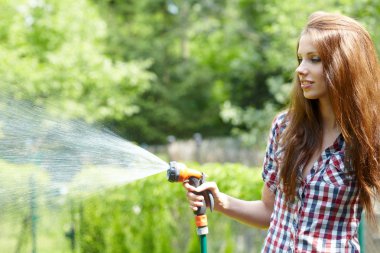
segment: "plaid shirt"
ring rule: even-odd
[[[348,173],[351,169],[344,166],[344,156],[345,144],[342,134],[337,138],[333,145],[324,150],[305,179],[302,175],[302,168],[299,169],[298,181],[295,200],[290,203],[286,201],[279,178],[279,172],[283,151],[276,141],[286,127],[285,117],[287,113],[282,113],[274,120],[271,131],[263,167],[263,179],[268,188],[275,193],[275,203],[267,236],[263,247],[262,252],[300,252],[304,253],[319,252],[345,252],[361,252],[357,236],[362,210],[359,200],[359,191],[357,182],[352,174]]]

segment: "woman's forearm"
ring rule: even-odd
[[[243,223],[253,226],[261,228],[266,228],[270,225],[270,220],[273,209],[273,205],[267,204],[262,200],[251,201],[247,201],[235,198],[223,193],[219,193],[218,197],[215,201],[215,210]]]

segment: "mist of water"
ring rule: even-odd
[[[42,191],[45,197],[52,199],[69,194],[85,195],[101,189],[128,183],[163,171],[167,169],[168,164],[156,156],[108,131],[92,127],[84,122],[64,120],[49,116],[44,110],[27,103],[5,100],[0,102],[0,209],[2,214],[10,213],[21,208],[27,208],[33,191]]]

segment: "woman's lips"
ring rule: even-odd
[[[315,82],[309,81],[301,81],[301,88],[303,89],[307,89],[312,87],[312,84]]]

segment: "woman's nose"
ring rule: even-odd
[[[299,65],[296,69],[296,73],[300,75],[306,75],[307,73],[307,69],[304,62],[302,60]]]

